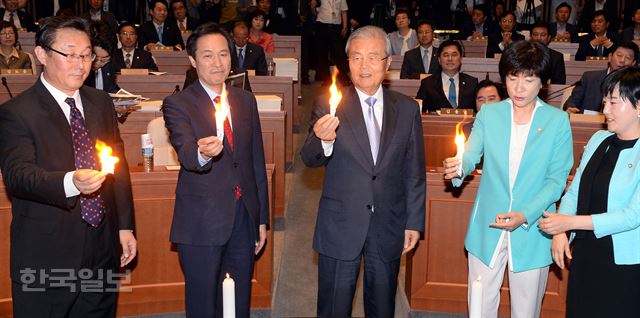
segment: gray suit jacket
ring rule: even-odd
[[[420,47],[417,47],[406,52],[403,59],[400,76],[401,79],[411,78],[412,79],[418,79],[420,75],[426,73],[423,63],[421,54]],[[429,72],[427,73],[434,74],[441,72],[441,67],[438,60],[438,48],[432,47],[431,55],[429,61]]]
[[[583,74],[580,81],[576,83],[571,95],[562,108],[565,110],[570,107],[575,107],[580,109],[581,113],[585,110],[591,110],[600,112],[602,107],[602,99],[603,97],[600,90],[600,84],[608,73],[608,69],[597,71],[588,71]]]

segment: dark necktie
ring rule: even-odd
[[[12,25],[16,25],[15,24],[14,16],[15,16],[13,12],[11,12],[10,15],[9,21]]]
[[[98,170],[98,160],[96,151],[94,147],[94,143],[89,136],[89,133],[85,125],[85,122],[73,98],[68,98],[64,101],[70,106],[70,121],[73,144],[74,156],[75,165],[76,169],[89,169]],[[98,227],[104,217],[105,209],[105,205],[103,200],[97,191],[90,195],[81,194],[80,199],[81,215],[82,219],[94,227]]]
[[[230,147],[231,152],[235,151],[234,150],[234,143],[232,130],[229,119],[229,116],[225,118],[223,130],[224,128],[224,135],[225,135]],[[240,199],[242,195],[242,191],[240,185],[236,184],[234,188],[234,192],[236,201]],[[213,101],[214,101],[214,105],[218,104],[220,101],[220,96],[216,96]],[[230,114],[230,108],[229,110],[229,114]]]
[[[238,64],[239,68],[244,68],[244,59],[243,48],[240,48],[238,52]]]
[[[126,53],[125,62],[126,68],[131,68],[132,62],[131,57],[131,53]]]

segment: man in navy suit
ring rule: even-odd
[[[425,164],[420,110],[415,101],[404,95],[386,89],[381,86],[386,71],[390,65],[390,43],[383,29],[373,26],[365,26],[352,33],[346,44],[351,80],[355,86],[343,89],[343,97],[334,116],[329,114],[328,96],[319,97],[312,115],[312,127],[301,151],[302,160],[309,167],[325,167],[323,191],[319,204],[313,245],[318,254],[318,292],[317,315],[321,317],[347,317],[351,315],[353,299],[362,259],[364,259],[364,297],[365,317],[394,317],[395,295],[401,255],[413,249],[425,226]]]
[[[234,43],[233,52],[237,59],[239,68],[247,70],[255,70],[256,74],[261,76],[268,75],[267,72],[268,72],[264,50],[261,46],[248,42],[249,36],[249,30],[246,24],[242,20],[235,23],[232,33]]]
[[[435,74],[422,80],[416,98],[422,100],[422,111],[425,112],[429,111],[433,112],[440,108],[460,108],[475,109],[475,98],[474,91],[478,82],[475,77],[460,72],[462,51],[461,44],[457,41],[451,40],[447,40],[441,43],[439,50],[439,59],[442,71]]]
[[[29,32],[37,32],[36,27],[34,23],[34,19],[27,13],[23,11],[19,10],[19,0],[3,0],[4,8],[0,8],[0,19],[14,23],[18,29],[25,29]]]
[[[601,57],[605,57],[614,50],[614,46],[618,41],[616,33],[607,30],[610,24],[605,11],[601,10],[594,14],[591,24],[591,32],[579,38],[579,46],[575,56],[575,61],[584,61],[588,56]]]
[[[168,7],[166,0],[153,0],[150,5],[150,13],[152,20],[144,23],[140,28],[138,43],[140,49],[149,49],[148,45],[160,45],[173,47],[177,50],[182,50],[184,45],[181,33],[175,22],[167,21]]]
[[[150,52],[136,48],[137,42],[137,29],[133,23],[125,22],[119,26],[118,37],[123,48],[115,50],[114,57],[116,72],[120,72],[121,68],[138,69],[146,69],[155,71],[159,70]]]
[[[418,25],[416,31],[420,45],[416,48],[410,50],[405,53],[401,69],[400,78],[404,79],[409,78],[418,79],[421,74],[431,74],[440,72],[440,66],[438,60],[438,50],[433,45],[433,41],[434,37],[433,30],[431,23],[426,21],[421,21]]]
[[[554,41],[569,41],[574,43],[578,42],[577,27],[569,22],[568,21],[571,15],[572,7],[566,2],[562,2],[556,7],[555,11],[556,21],[549,24],[549,34]]]
[[[564,58],[563,54],[555,50],[548,47],[550,36],[548,32],[548,24],[540,21],[534,24],[531,30],[531,40],[536,41],[544,45],[548,48],[550,57],[549,66],[550,84],[566,84],[566,72],[565,67]]]
[[[479,4],[481,5],[475,5],[472,10],[471,21],[468,21],[464,24],[460,33],[459,39],[464,40],[470,40],[475,37],[486,36],[487,37],[495,31],[495,26],[491,20],[487,21],[487,10],[485,5]]]
[[[43,72],[33,86],[0,107],[0,163],[3,179],[12,202],[10,273],[12,281],[13,317],[115,317],[117,285],[112,282],[119,267],[127,265],[136,255],[137,242],[134,237],[134,208],[128,167],[111,99],[106,93],[83,85],[84,79],[91,70],[93,56],[87,23],[81,18],[52,17],[45,19],[35,47],[35,55],[43,66]],[[120,159],[112,175],[101,172],[94,144],[99,139],[108,144]],[[87,291],[84,286],[95,286]]]
[[[598,112],[602,112],[602,100],[603,98],[600,86],[604,78],[611,72],[626,66],[635,65],[638,57],[638,47],[633,41],[624,41],[613,50],[608,57],[610,66],[606,69],[598,71],[588,71],[584,73],[580,80],[573,89],[571,96],[568,98],[563,107],[567,112],[574,113],[584,113],[585,111]]]
[[[259,117],[255,97],[247,91],[223,84],[231,69],[232,42],[228,34],[219,26],[213,23],[207,23],[198,27],[188,39],[187,50],[191,64],[196,68],[199,80],[179,93],[164,99],[164,119],[170,134],[171,143],[177,152],[181,167],[176,190],[176,199],[170,240],[177,245],[179,258],[185,275],[185,305],[187,317],[222,317],[222,282],[227,272],[235,281],[236,317],[249,317],[249,307],[251,281],[255,256],[265,244],[269,219],[267,181]],[[222,127],[217,127],[214,117],[214,101],[219,101],[224,86],[228,94],[229,116]],[[223,141],[218,133],[224,131]]]

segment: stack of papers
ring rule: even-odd
[[[115,106],[128,106],[137,104],[141,102],[149,99],[150,98],[145,98],[140,95],[136,95],[129,92],[121,88],[117,93],[111,93],[109,94],[113,101]]]
[[[275,76],[285,76],[292,77],[294,81],[298,81],[298,60],[294,58],[273,58],[275,65]]]
[[[283,99],[276,95],[255,95],[257,103],[258,110],[261,111],[279,111],[281,110],[282,100]]]

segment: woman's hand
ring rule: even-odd
[[[552,255],[554,261],[561,269],[565,268],[564,258],[565,254],[568,259],[572,259],[572,257],[568,239],[565,233],[561,233],[553,236],[551,249]]]
[[[538,227],[544,232],[550,235],[554,235],[562,233],[571,230],[571,222],[572,216],[544,211],[543,216],[538,222]]]
[[[447,158],[443,161],[444,173],[444,178],[448,180],[459,177],[461,177],[461,175],[457,172],[459,172],[459,168],[461,164],[461,160],[455,157],[450,157],[452,158]]]
[[[497,214],[495,222],[490,224],[490,228],[491,227],[512,231],[514,230],[523,224],[527,222],[525,215],[521,212],[506,212],[508,213]]]

